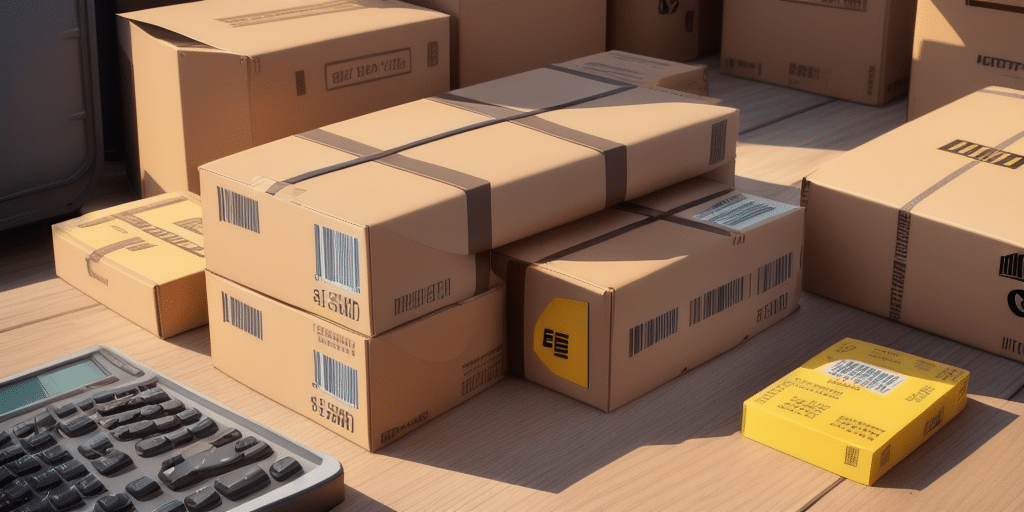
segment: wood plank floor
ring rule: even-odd
[[[797,312],[736,348],[611,413],[604,413],[529,382],[508,378],[373,455],[240,384],[211,366],[208,328],[202,327],[162,341],[61,281],[54,273],[49,225],[39,224],[0,232],[0,379],[96,344],[105,344],[300,442],[337,457],[346,469],[347,498],[336,510],[1002,510],[1024,510],[1024,418],[1024,365],[806,293]],[[930,440],[871,487],[856,484],[740,436],[741,402],[839,339],[849,336],[967,368],[972,374],[968,407]],[[737,161],[737,188],[796,205],[800,180],[824,162],[903,123],[906,100],[881,107],[870,107],[719,74],[714,57],[700,60],[710,67],[710,94],[741,110],[741,132]],[[121,166],[112,163],[98,192],[85,208],[90,211],[132,199]]]

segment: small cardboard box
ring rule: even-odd
[[[264,0],[256,3],[246,0],[205,0],[119,14],[118,35],[121,47],[129,152],[127,165],[138,177],[143,197],[180,189],[200,193],[198,165],[260,144],[337,121],[449,90],[449,16],[394,0]]]
[[[881,105],[905,94],[908,89],[914,27],[916,0],[842,0],[730,0],[724,3],[720,69],[722,73],[789,87],[836,98],[872,105]]]
[[[696,59],[699,55],[698,8],[699,0],[608,0],[607,44],[608,48],[681,63]]]
[[[856,482],[869,485],[918,447],[960,412],[966,406],[969,371],[851,338],[843,339],[743,403],[742,435]]]
[[[70,284],[114,311],[161,338],[166,338],[207,323],[207,312],[204,275],[205,253],[199,196],[186,192],[165,194],[124,204],[90,213],[78,218],[54,224],[52,228],[56,274]]]
[[[1024,90],[1024,0],[919,0],[914,39],[910,89],[907,108],[907,119],[913,120],[933,110],[987,86],[994,85]]]
[[[490,290],[370,339],[324,319],[292,307],[209,272],[207,276],[211,317],[210,334],[213,365],[247,386],[300,413],[367,450],[375,451],[484,390],[505,376],[506,347],[504,339],[504,286],[495,279]]]
[[[561,63],[563,67],[578,69],[587,73],[636,84],[641,87],[658,88],[704,96],[708,96],[708,85],[707,66],[703,64],[688,64],[621,51],[613,50]]]
[[[990,86],[895,129],[828,162],[805,178],[801,203],[807,207],[805,286],[806,290],[893,320],[1019,361],[1024,361],[1024,202],[1024,92]]]
[[[571,59],[596,53],[606,50],[606,0],[407,0],[411,3],[439,11],[451,16],[451,89],[466,87]]]
[[[608,412],[730,349],[793,312],[799,303],[801,275],[800,264],[803,235],[803,209],[746,194],[718,182],[696,178],[495,250],[492,259],[496,273],[507,282],[510,372]]]
[[[738,112],[695,95],[642,87],[563,67],[548,67],[406,104],[262,145],[201,166],[203,186],[212,196],[204,205],[208,244],[208,268],[219,275],[370,336],[488,289],[489,250],[693,176],[709,172],[734,159]]]

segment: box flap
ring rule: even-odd
[[[244,56],[264,55],[276,51],[379,29],[399,26],[419,20],[447,17],[446,15],[393,0],[263,0],[257,3],[246,0],[205,0],[119,14],[125,18],[158,26],[219,49]]]

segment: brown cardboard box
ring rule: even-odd
[[[207,271],[211,319],[210,334],[213,365],[258,392],[310,418],[335,433],[373,452],[484,390],[505,376],[504,286],[496,280],[490,290],[370,339],[319,317],[286,305]]]
[[[686,62],[699,57],[698,8],[698,0],[607,0],[608,18],[607,47],[611,50],[618,50],[678,62]]]
[[[166,338],[207,323],[206,295],[204,285],[205,252],[199,197],[187,192],[176,192],[139,200],[90,213],[78,218],[54,224],[52,228],[56,274],[70,284],[114,311],[161,338]]]
[[[219,275],[365,334],[374,335],[487,289],[488,250],[713,169],[735,158],[737,110],[708,104],[708,98],[624,84],[573,69],[548,67],[402,105],[273,142],[201,166],[203,185],[213,196],[204,205],[208,244],[208,268]],[[731,174],[718,177],[731,183]]]
[[[803,230],[803,209],[746,194],[725,185],[699,177],[495,250],[492,258],[494,269],[507,283],[510,372],[609,412],[741,343],[794,311],[799,303]]]
[[[802,202],[807,207],[805,289],[846,304],[1013,359],[1024,360],[1024,185],[1024,92],[992,86],[933,111],[836,158],[809,175],[804,182]]]
[[[609,51],[561,63],[560,66],[571,68],[612,79],[625,81],[642,87],[659,88],[704,96],[708,96],[708,85],[707,66],[702,64],[686,64],[620,51]]]
[[[724,3],[720,72],[869,105],[882,105],[906,93],[908,89],[916,0],[730,0]]]
[[[920,0],[917,12],[907,116],[908,120],[913,120],[939,107],[982,88],[992,85],[1024,90],[1024,0]]]
[[[570,59],[600,52],[606,50],[606,0],[407,0],[411,3],[446,13],[452,17],[451,30],[452,51],[451,88],[466,87]]]
[[[127,166],[138,169],[143,197],[168,191],[187,190],[199,193],[199,164],[302,131],[448,90],[449,16],[393,0],[330,1],[302,0],[206,0],[120,14],[118,25],[127,100],[128,137],[137,145],[137,162],[131,155]]]

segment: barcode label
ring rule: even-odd
[[[260,233],[258,205],[257,201],[221,187],[217,187],[219,218],[220,222],[226,222],[257,233]]]
[[[679,323],[679,308],[676,308],[648,321],[631,328],[629,334],[629,358],[634,355],[678,331]]]
[[[847,446],[846,451],[844,462],[845,464],[856,467],[859,461],[859,448],[851,446]]]
[[[727,120],[722,120],[712,124],[711,130],[709,164],[715,164],[725,159],[726,153],[727,127]]]
[[[744,276],[709,291],[690,302],[690,320],[689,325],[693,325],[736,304],[744,299],[746,280]]]
[[[360,293],[359,242],[358,238],[318,225],[314,225],[314,245],[316,264],[315,275],[317,280],[325,281],[356,293]]]
[[[869,364],[854,360],[844,359],[832,363],[822,368],[824,373],[849,381],[864,388],[884,395],[889,393],[898,385],[906,380],[906,376]]]
[[[742,230],[797,208],[794,206],[763,198],[751,196],[741,193],[735,193],[717,202],[713,205],[694,215],[693,218],[701,221],[713,223],[735,230]]]
[[[791,252],[757,269],[757,286],[758,294],[766,292],[788,280],[792,275],[792,271],[793,253]]]
[[[786,0],[788,1],[798,3],[803,3],[841,9],[858,11],[863,12],[867,12],[867,0]]]
[[[314,384],[318,387],[347,404],[357,409],[359,405],[359,390],[358,371],[352,367],[314,350]]]
[[[262,313],[261,311],[230,296],[222,292],[222,299],[223,321],[232,325],[246,332],[259,339],[263,339]]]

